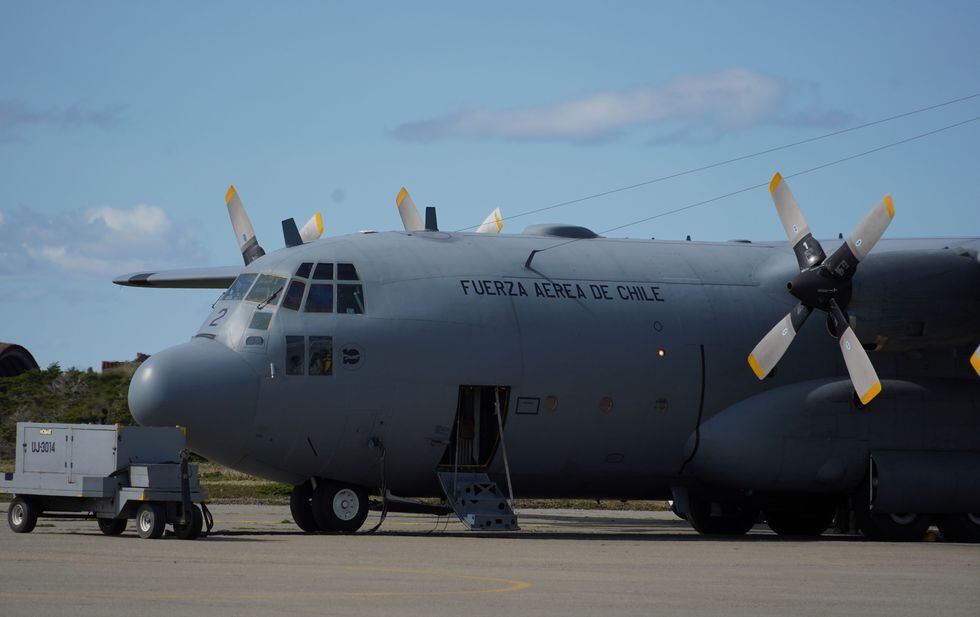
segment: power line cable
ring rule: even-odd
[[[804,175],[888,149],[959,127],[980,120],[980,115],[971,118],[867,150],[799,171],[782,175],[786,179]],[[647,217],[601,231],[601,235],[667,216],[716,202],[737,195],[768,186],[770,182],[764,182],[742,188],[704,200],[669,210]],[[539,253],[566,245],[583,239],[577,238],[535,251]]]
[[[874,126],[980,97],[980,92],[879,119],[851,127],[770,148],[705,165],[673,173],[648,180],[624,186],[530,210],[506,217],[502,217],[502,221],[513,220],[521,217],[586,201],[692,174],[794,147]],[[460,232],[478,228],[478,224],[456,230]]]

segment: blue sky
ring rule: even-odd
[[[327,235],[400,227],[393,198],[405,184],[419,205],[437,205],[443,229],[475,226],[496,206],[508,215],[813,136],[980,91],[979,3],[820,2],[390,3],[165,3],[102,3],[3,3],[0,17],[0,340],[25,344],[41,362],[83,367],[161,349],[189,338],[208,311],[215,292],[117,288],[112,276],[142,269],[240,263],[223,200],[228,184],[236,184],[266,250],[281,246],[280,220],[323,210]],[[979,122],[790,181],[818,238],[848,231],[885,192],[893,193],[898,213],[889,236],[977,235],[980,228]],[[686,177],[503,223],[505,232],[518,232],[529,223],[559,221],[606,229],[757,183],[913,135],[980,114],[979,99]],[[783,235],[765,188],[616,232],[629,237],[778,240]]]

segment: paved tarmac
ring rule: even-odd
[[[274,506],[214,505],[215,534],[200,541],[140,540],[131,529],[121,537],[102,537],[93,521],[43,519],[32,534],[14,535],[5,524],[0,532],[0,616],[114,615],[235,615],[399,615],[454,616],[730,615],[763,616],[980,615],[980,546],[935,542],[907,544],[868,542],[852,537],[830,535],[816,541],[785,540],[761,527],[739,539],[705,539],[668,513],[554,510],[521,512],[522,532],[490,535],[465,532],[458,523],[423,516],[390,515],[380,534],[364,536],[309,536],[296,532],[286,507]]]

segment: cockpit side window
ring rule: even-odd
[[[265,274],[261,274],[258,279],[244,300],[260,303],[264,305],[271,305],[275,306],[278,302],[286,282],[286,278]]]
[[[238,276],[237,278],[229,288],[219,299],[225,301],[239,300],[243,299],[258,275],[254,273],[245,273]]]
[[[359,280],[356,269],[352,263],[337,263],[337,279],[342,280],[355,281]]]
[[[299,267],[296,272],[295,276],[302,278],[309,278],[309,277],[313,264],[309,262],[303,262]]]
[[[313,273],[312,279],[323,280],[333,280],[333,263],[318,263]]]
[[[311,284],[305,305],[305,312],[316,313],[329,313],[333,312],[333,284]]]
[[[293,280],[290,283],[282,303],[283,308],[294,310],[298,310],[301,304],[306,286],[305,283],[298,280]]]
[[[361,285],[342,284],[338,284],[337,303],[337,312],[343,314],[361,314],[365,312],[363,290]]]

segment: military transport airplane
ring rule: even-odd
[[[233,468],[294,485],[292,515],[304,531],[353,532],[364,523],[372,490],[392,508],[411,508],[411,497],[442,495],[466,524],[479,529],[513,528],[517,524],[501,487],[518,496],[672,500],[701,534],[741,534],[761,517],[778,534],[819,535],[831,525],[835,511],[848,507],[865,536],[888,539],[919,539],[932,522],[951,540],[980,541],[980,384],[970,365],[980,374],[980,238],[880,239],[896,212],[889,196],[873,208],[847,239],[816,241],[784,180],[777,173],[769,189],[790,242],[699,242],[605,238],[577,225],[538,224],[518,234],[502,234],[499,210],[476,233],[440,232],[433,208],[422,219],[404,188],[395,200],[406,230],[318,239],[324,226],[318,214],[300,230],[291,219],[283,222],[285,249],[264,253],[233,186],[225,199],[246,266],[135,273],[115,279],[118,285],[225,289],[191,340],[153,355],[135,374],[128,394],[132,414],[141,425],[186,425],[193,450]]]

